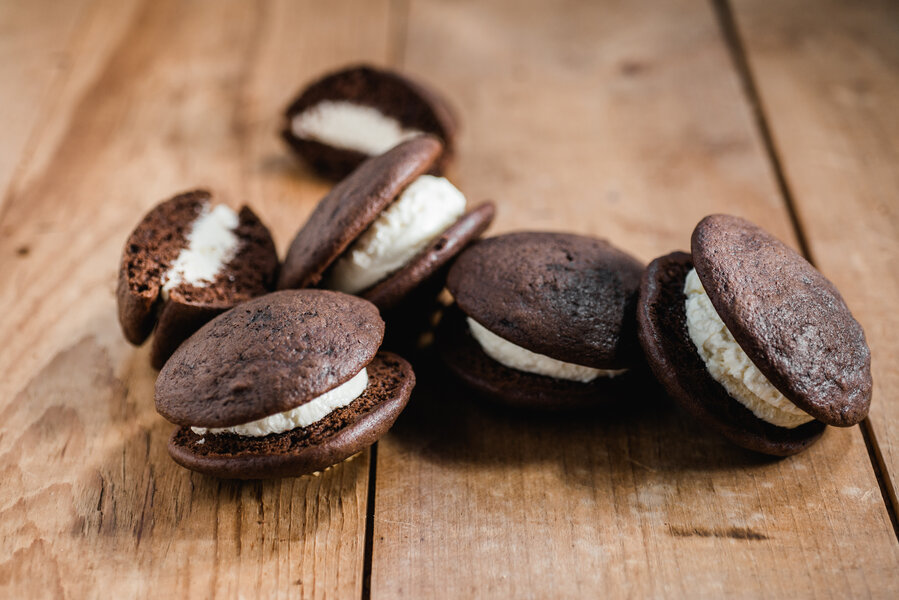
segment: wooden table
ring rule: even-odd
[[[582,2],[389,0],[334,1],[8,0],[0,4],[0,533],[0,597],[308,598],[899,597],[899,549],[896,520],[899,445],[899,6],[892,1],[783,0]],[[746,216],[800,249],[837,284],[866,330],[873,354],[875,396],[870,418],[859,427],[831,430],[808,452],[786,460],[767,460],[732,447],[675,411],[664,398],[633,397],[633,404],[604,417],[528,419],[484,407],[466,397],[445,397],[423,382],[395,429],[369,452],[318,477],[243,483],[219,481],[185,471],[169,460],[164,447],[172,427],[155,413],[148,350],[127,345],[116,323],[114,291],[119,252],[128,232],[151,205],[187,187],[209,186],[230,204],[249,202],[272,228],[280,252],[328,187],[289,157],[276,135],[281,110],[303,82],[326,70],[358,59],[400,68],[433,82],[456,103],[465,122],[454,180],[472,200],[494,198],[501,208],[493,232],[535,228],[596,234],[646,259],[687,247],[692,226],[706,213],[725,212]]]

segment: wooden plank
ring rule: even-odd
[[[424,370],[413,401],[378,450],[371,597],[851,597],[894,597],[899,591],[899,551],[859,429],[831,430],[810,451],[787,460],[768,460],[737,450],[673,410],[660,394],[635,394],[633,406],[588,417],[527,417],[479,405],[463,391],[446,391]],[[605,3],[479,2],[418,0],[412,4],[405,55],[407,68],[443,86],[460,106],[465,122],[457,179],[470,198],[492,197],[500,202],[497,231],[525,228],[562,229],[600,235],[646,259],[688,245],[690,232],[701,215],[722,211],[744,215],[793,242],[788,216],[710,4],[696,1]]]
[[[733,8],[789,188],[793,195],[799,219],[809,239],[809,247],[818,267],[838,285],[851,308],[864,327],[872,350],[874,397],[869,423],[888,474],[887,484],[895,504],[899,471],[899,407],[894,400],[899,392],[899,315],[895,309],[899,291],[899,271],[895,265],[899,252],[899,58],[899,6],[894,2],[868,0],[854,3],[794,1],[773,3],[739,0]]]
[[[0,139],[0,210],[2,210],[7,188],[17,165],[21,160],[42,109],[46,111],[54,90],[71,66],[72,56],[69,50],[74,30],[82,23],[89,0],[78,0],[62,3],[45,0],[36,0],[27,2],[0,2],[0,81],[4,82],[0,89],[0,105],[3,109],[0,119],[3,135]]]
[[[369,459],[367,453],[320,476],[262,483],[219,482],[176,467],[164,449],[172,427],[153,410],[154,372],[149,368],[146,348],[132,349],[121,337],[115,317],[114,288],[121,245],[140,216],[154,203],[184,188],[209,185],[231,204],[248,201],[271,226],[282,249],[326,186],[289,162],[276,137],[281,108],[302,82],[323,69],[352,59],[387,60],[390,44],[389,2],[332,1],[325,12],[314,2],[184,2],[152,0],[95,11],[80,33],[73,69],[43,127],[0,220],[0,340],[0,469],[3,483],[0,490],[0,597],[358,597],[361,593]]]

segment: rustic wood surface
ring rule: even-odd
[[[230,203],[250,202],[271,226],[281,249],[327,186],[295,168],[275,136],[280,110],[301,83],[332,64],[361,59],[388,60],[391,25],[388,2],[334,2],[314,20],[307,18],[317,4],[171,1],[93,2],[61,58],[67,66],[32,131],[31,151],[18,156],[0,224],[0,271],[6,282],[0,289],[0,364],[3,425],[0,429],[1,509],[0,597],[313,597],[357,597],[361,594],[369,466],[366,454],[319,477],[246,484],[218,481],[187,472],[170,461],[164,447],[172,428],[153,409],[154,372],[148,368],[146,348],[132,349],[116,330],[114,293],[117,257],[127,233],[150,206],[179,190],[208,185]],[[41,3],[49,25],[58,2]],[[4,101],[18,92],[14,81],[5,81]],[[19,48],[2,60],[10,64],[26,53]],[[45,36],[28,36],[39,52]]]
[[[895,538],[859,430],[831,430],[812,451],[784,461],[760,461],[727,446],[654,399],[658,392],[635,394],[632,411],[589,420],[511,419],[507,412],[483,410],[458,392],[441,395],[428,391],[423,383],[417,400],[378,449],[372,577],[372,597],[470,597],[482,589],[497,597],[590,597],[609,590],[628,597],[834,597],[896,594],[898,555]],[[496,230],[541,227],[589,232],[604,236],[647,260],[673,249],[688,248],[690,231],[701,216],[717,210],[745,215],[787,239],[792,237],[789,218],[711,6],[694,2],[631,2],[608,6],[574,2],[550,15],[542,2],[481,3],[415,2],[411,10],[405,67],[454,89],[469,123],[458,177],[468,194],[492,196],[515,208],[500,211]]]
[[[899,456],[897,309],[897,98],[897,13],[891,4],[736,1],[736,6],[692,0],[620,2],[310,1],[33,0],[0,5],[0,311],[0,597],[384,598],[465,597],[898,597],[899,547],[891,518]],[[743,214],[799,248],[803,239],[816,263],[838,284],[865,327],[874,352],[876,395],[868,428],[831,429],[811,451],[785,460],[764,459],[735,449],[682,416],[652,387],[635,391],[632,405],[579,418],[522,416],[480,405],[444,379],[425,354],[417,357],[420,384],[406,413],[377,448],[316,477],[249,483],[223,482],[189,473],[170,462],[164,446],[172,427],[154,412],[147,348],[133,349],[121,337],[114,316],[115,269],[124,238],[148,207],[180,190],[206,185],[232,205],[249,202],[271,227],[280,251],[328,186],[289,158],[276,136],[280,110],[303,82],[328,68],[360,60],[401,67],[441,87],[459,108],[465,124],[453,178],[471,199],[494,198],[501,207],[495,231],[531,228],[578,231],[605,237],[644,260],[687,245],[693,224],[711,211]]]
[[[0,81],[5,82],[2,89],[4,134],[0,143],[2,147],[0,154],[0,189],[6,190],[16,168],[31,149],[30,141],[40,115],[49,109],[62,74],[70,68],[65,50],[72,42],[72,38],[83,19],[87,0],[68,2],[51,11],[46,2],[23,3],[3,2],[0,6],[0,55],[4,58],[0,64]]]
[[[899,471],[899,404],[894,400],[899,383],[899,315],[896,309],[899,285],[899,99],[899,3],[887,1],[856,3],[799,1],[787,3],[741,0],[735,2],[735,11],[771,131],[812,257],[820,269],[836,283],[864,326],[871,349],[876,400],[868,423],[895,506]]]

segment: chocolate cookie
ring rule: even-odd
[[[441,146],[438,140],[429,136],[422,136],[403,143],[384,154],[368,160],[324,197],[291,244],[279,280],[279,289],[300,288],[317,285],[359,295],[370,300],[383,309],[395,307],[414,289],[435,276],[462,248],[481,235],[491,222],[495,211],[492,203],[485,203],[465,213],[465,197],[445,179],[424,175],[440,154]]]
[[[866,416],[871,396],[870,354],[862,331],[834,286],[798,254],[756,226],[740,218],[714,214],[702,220],[693,233],[692,255],[678,252],[653,260],[643,277],[638,310],[639,337],[652,370],[668,392],[687,411],[740,446],[763,453],[785,456],[804,450],[821,436],[827,424],[849,427]],[[697,311],[689,321],[685,285],[692,298],[703,292],[688,280],[692,269],[717,316]],[[730,374],[734,368],[741,378]]]
[[[156,408],[167,420],[182,426],[172,437],[168,449],[176,462],[191,469],[216,476],[247,479],[301,475],[324,469],[363,450],[387,431],[408,401],[416,379],[408,363],[392,353],[378,352],[385,326],[372,303],[342,293],[320,290],[279,291],[251,300],[213,319],[180,347],[162,369],[156,384]]]
[[[446,284],[459,309],[448,311],[438,330],[438,347],[446,365],[467,384],[490,397],[513,405],[551,408],[590,405],[621,397],[628,380],[627,371],[639,365],[634,319],[637,294],[643,267],[637,260],[599,239],[569,234],[526,232],[502,235],[477,242],[461,254],[450,269]]]
[[[454,153],[457,120],[448,103],[438,94],[423,84],[392,71],[362,65],[350,67],[327,75],[306,87],[288,108],[282,136],[294,151],[323,176],[337,180],[342,179],[369,157],[381,154],[401,142],[422,134],[432,134],[443,142],[446,150],[431,167],[433,174],[441,174]]]
[[[278,266],[277,254],[268,229],[248,207],[242,207],[238,213],[223,205],[213,206],[210,192],[198,190],[181,194],[156,206],[140,222],[126,242],[121,261],[117,291],[119,321],[126,338],[134,345],[142,344],[156,327],[150,356],[153,367],[160,368],[180,343],[211,318],[243,301],[268,292],[273,288]]]

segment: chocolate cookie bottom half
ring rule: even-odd
[[[466,385],[491,400],[508,406],[546,410],[561,410],[599,406],[604,404],[625,402],[634,395],[635,384],[634,373],[628,372],[615,377],[600,377],[585,383],[525,372],[505,366],[488,356],[471,334],[463,312],[455,305],[449,308],[441,321],[437,334],[437,343],[442,361],[451,372]]]
[[[657,259],[649,265],[644,275],[642,295],[638,308],[639,336],[654,374],[672,398],[698,420],[744,448],[776,456],[788,456],[802,451],[813,444],[822,434],[827,425],[816,420],[791,429],[770,424],[758,418],[748,409],[730,396],[723,386],[712,378],[688,334],[684,292],[685,279],[693,266],[691,255],[683,252],[676,252]]]
[[[369,382],[364,392],[347,406],[334,410],[322,419],[304,427],[262,437],[243,436],[231,433],[197,434],[188,426],[177,429],[168,443],[169,453],[177,463],[189,469],[221,478],[252,479],[297,476],[323,470],[350,457],[371,445],[389,429],[408,402],[415,379],[410,366],[405,360],[391,353],[381,351],[367,367]]]

